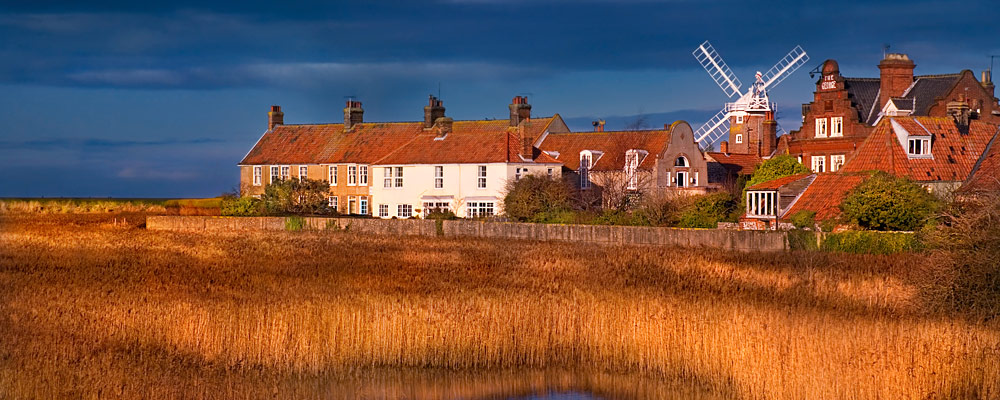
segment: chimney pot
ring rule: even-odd
[[[530,119],[531,111],[531,106],[527,101],[527,97],[521,96],[515,96],[509,106],[510,110],[510,121],[509,126],[513,127],[518,125],[523,121]]]
[[[597,132],[604,132],[605,128],[604,129],[606,120],[596,120],[598,121],[593,121],[594,131]]]
[[[361,101],[348,100],[344,109],[344,130],[351,130],[354,126],[363,122],[363,112],[364,112]]]
[[[439,118],[445,117],[445,109],[441,100],[430,94],[429,96],[428,106],[424,106],[424,129],[431,129]]]
[[[269,131],[273,130],[275,126],[279,125],[283,125],[283,113],[280,106],[276,105],[272,105],[268,114],[268,129]]]

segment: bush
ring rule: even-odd
[[[750,187],[759,183],[765,182],[787,176],[805,173],[810,173],[811,171],[800,163],[794,158],[788,155],[778,155],[765,161],[755,169],[750,179],[743,188]]]
[[[299,216],[290,216],[285,218],[285,229],[288,231],[301,231],[305,226],[305,221],[303,217]]]
[[[507,193],[503,201],[504,214],[511,220],[525,222],[545,222],[548,217],[562,214],[571,209],[571,191],[568,185],[563,181],[544,176],[532,175],[527,175],[518,180],[509,182],[506,189]]]
[[[928,218],[938,207],[938,201],[922,187],[905,178],[898,178],[883,172],[876,172],[850,192],[840,206],[843,219],[866,229],[913,231],[918,229],[927,222]]]
[[[221,201],[221,215],[226,216],[258,216],[263,214],[263,209],[261,200],[247,196],[245,197],[224,197]]]
[[[263,208],[266,213],[272,215],[299,214],[321,215],[330,214],[336,214],[336,211],[328,207],[329,185],[325,181],[306,179],[300,181],[296,179],[289,179],[268,185],[262,198]]]
[[[658,226],[676,226],[680,220],[681,213],[692,201],[691,197],[666,194],[650,194],[643,197],[638,206],[633,212],[636,218],[642,221],[641,225]]]
[[[826,234],[819,248],[824,251],[863,254],[893,254],[903,252],[921,250],[923,247],[917,235],[910,233],[894,232],[896,233],[864,231],[846,231],[846,232]]]
[[[716,228],[719,222],[728,221],[732,220],[733,213],[736,209],[737,202],[733,195],[726,193],[715,193],[708,195],[702,196],[696,200],[692,205],[684,210],[681,214],[678,226],[686,228]]]
[[[814,228],[815,224],[815,216],[816,212],[807,210],[801,210],[793,214],[790,218],[791,223],[798,229],[810,228],[810,229]]]

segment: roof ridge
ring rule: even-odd
[[[916,75],[914,76],[914,80],[920,79],[923,78],[956,78],[961,76],[962,74],[960,71],[959,73],[945,74],[936,74],[920,75]]]

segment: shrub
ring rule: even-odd
[[[892,254],[919,250],[923,247],[917,235],[912,233],[892,232],[852,231],[826,234],[819,249],[826,251],[865,254]]]
[[[795,227],[799,229],[808,228],[813,228],[815,225],[815,216],[816,212],[808,210],[801,210],[797,212],[790,217],[791,222]]]
[[[883,172],[876,172],[850,192],[840,206],[844,219],[863,228],[877,230],[894,230],[911,231],[916,230],[926,223],[928,218],[938,207],[938,201],[922,187],[905,178],[898,178]]]
[[[300,216],[290,216],[285,218],[285,229],[288,231],[298,231],[302,230],[305,226],[305,219]]]
[[[643,221],[642,225],[659,226],[676,226],[680,220],[681,213],[692,201],[691,197],[666,194],[650,194],[643,197],[638,206],[634,211],[635,217]]]
[[[688,228],[716,228],[719,222],[728,221],[732,219],[732,214],[736,208],[737,202],[731,194],[727,193],[715,193],[708,195],[702,196],[696,200],[692,205],[684,210],[681,214],[678,226]]]
[[[753,173],[750,179],[746,184],[744,188],[750,187],[759,183],[765,182],[783,177],[810,172],[811,171],[796,160],[796,159],[788,155],[778,155],[763,162]]]
[[[532,175],[527,175],[518,180],[509,182],[506,189],[506,194],[503,201],[504,214],[510,219],[515,221],[544,222],[547,217],[560,214],[571,209],[571,192],[569,186],[563,181],[544,176]]]
[[[221,201],[221,215],[226,216],[257,216],[263,214],[262,201],[252,197],[247,196],[245,197],[224,197]]]
[[[325,181],[306,179],[302,180],[294,179],[289,179],[268,185],[262,198],[263,206],[266,213],[272,215],[297,214],[310,214],[315,215],[336,214],[335,210],[329,208],[328,203],[329,186]]]
[[[789,244],[789,249],[794,250],[819,250],[819,244],[817,240],[817,234],[809,231],[798,230],[787,231],[787,236]]]

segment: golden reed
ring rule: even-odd
[[[103,222],[110,216],[0,216],[0,374],[0,398],[93,397],[162,398],[187,397],[312,397],[431,398],[482,397],[555,388],[580,389],[622,398],[899,398],[1000,398],[1000,334],[995,323],[977,324],[928,312],[919,288],[928,282],[920,256],[863,256],[814,253],[772,254],[730,254],[717,251],[651,247],[378,236],[328,232],[250,233],[191,233],[157,232]],[[420,389],[421,373],[441,376]]]

